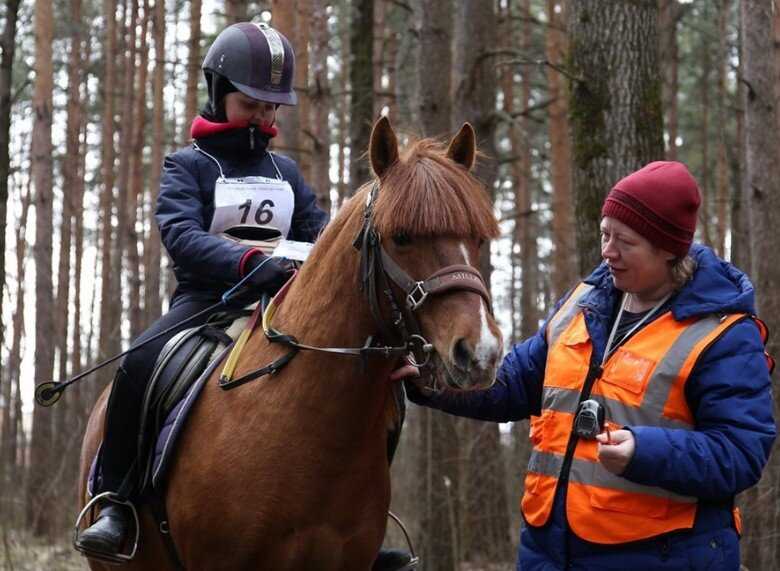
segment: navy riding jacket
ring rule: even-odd
[[[214,188],[220,173],[217,165],[212,159],[190,146],[167,156],[164,162],[156,213],[156,217],[163,243],[174,263],[174,271],[178,285],[172,304],[182,296],[192,299],[216,299],[242,278],[242,261],[251,249],[208,233],[214,213]],[[328,216],[317,206],[315,195],[305,183],[296,163],[290,158],[274,153],[273,157],[284,180],[288,181],[294,193],[294,210],[288,239],[313,242],[327,222]],[[218,160],[226,177],[262,176],[276,178],[277,174],[268,151],[262,149],[250,158],[234,155],[219,154],[201,142],[200,146]]]

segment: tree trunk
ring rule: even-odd
[[[100,332],[98,358],[104,359],[115,353],[120,346],[119,323],[119,313],[117,309],[121,307],[121,301],[112,297],[116,290],[112,280],[120,278],[112,275],[113,261],[113,240],[112,236],[115,174],[114,121],[115,95],[113,91],[116,84],[115,60],[117,56],[116,5],[116,0],[103,0],[103,12],[106,22],[104,45],[104,74],[101,85],[103,104],[103,116],[101,146],[102,150],[101,165],[103,188],[100,194],[101,232],[101,289]],[[115,367],[106,367],[98,374],[100,379],[97,389],[110,381]]]
[[[600,247],[598,221],[605,194],[619,179],[649,162],[664,158],[663,150],[660,76],[657,57],[657,3],[653,0],[637,0],[630,2],[602,2],[594,0],[582,0],[571,3],[569,10],[570,54],[572,79],[570,107],[574,164],[573,185],[576,213],[576,235],[579,248],[579,273],[586,275],[600,259]]]
[[[564,67],[568,47],[565,26],[565,3],[560,0],[547,0],[548,26],[546,30],[545,43],[546,58],[558,69],[548,65],[546,69],[548,96],[551,102],[548,108],[548,128],[550,143],[550,163],[552,190],[552,229],[554,249],[552,264],[552,280],[553,298],[558,299],[572,286],[577,274],[577,253],[574,241],[571,178],[571,142],[569,136],[568,101],[562,75],[558,70]]]
[[[735,151],[734,166],[734,181],[731,194],[731,260],[736,266],[746,269],[751,268],[750,243],[747,198],[747,191],[748,187],[745,167],[746,162],[745,153],[745,111],[744,107],[745,95],[745,88],[744,81],[736,81],[736,139],[737,147]],[[737,11],[739,22],[738,31],[739,61],[737,71],[737,77],[744,77],[744,51],[742,37],[741,10]],[[780,71],[776,72],[780,75]]]
[[[16,43],[16,30],[20,0],[6,0],[5,23],[0,41],[2,50],[0,58],[0,276],[6,276],[5,263],[6,242],[5,238],[7,222],[8,180],[10,173],[10,157],[9,153],[13,73],[13,66]],[[0,312],[0,347],[4,347],[4,326],[2,312]],[[5,293],[4,288],[0,287],[0,307],[3,307],[3,301]],[[3,367],[0,362],[0,384],[3,377]]]
[[[16,43],[16,32],[18,12],[20,0],[6,0],[5,25],[0,39],[3,54],[0,57],[0,276],[6,279],[5,257],[6,247],[7,206],[9,194],[8,185],[10,174],[10,132],[13,65]],[[5,503],[7,492],[11,484],[12,464],[9,455],[11,444],[9,440],[11,416],[11,376],[0,362],[0,387],[2,387],[3,407],[2,433],[0,433],[0,463],[3,467],[0,478],[0,508],[9,509]],[[5,324],[0,311],[0,348],[5,347]],[[0,307],[4,307],[5,288],[0,286]]]
[[[135,89],[136,63],[137,46],[136,42],[138,19],[138,0],[124,0],[126,4],[125,25],[121,32],[125,46],[124,50],[120,49],[120,53],[125,52],[122,85],[122,93],[120,98],[122,103],[118,142],[120,149],[133,148],[133,133]],[[112,305],[119,305],[116,309],[118,321],[123,319],[124,300],[122,284],[126,282],[124,261],[126,255],[127,241],[126,241],[129,225],[129,186],[131,153],[121,152],[119,156],[117,195],[117,221],[112,258]],[[117,335],[121,336],[121,328],[117,328]]]
[[[456,523],[458,519],[457,504],[459,485],[459,461],[460,450],[457,418],[427,409],[421,413],[420,431],[422,456],[419,463],[420,483],[419,498],[422,536],[421,555],[426,564],[426,569],[433,571],[451,571],[455,569],[460,546]],[[419,99],[417,103],[421,127],[425,136],[443,136],[451,132],[452,116],[452,44],[454,4],[450,1],[434,0],[422,0],[419,26],[420,52],[426,56],[426,60],[436,64],[418,67]],[[361,93],[353,79],[353,95]],[[357,150],[353,139],[353,153]],[[368,81],[367,88],[373,85]]]
[[[330,187],[330,156],[331,134],[328,122],[332,99],[327,67],[329,34],[327,25],[326,0],[311,0],[312,17],[311,38],[312,81],[310,88],[311,124],[313,144],[311,184],[317,197],[318,206],[329,214],[331,210]]]
[[[234,23],[246,21],[248,20],[248,8],[249,0],[225,0],[225,5],[224,5],[226,21],[226,26]]]
[[[310,0],[302,0],[298,2],[290,2],[286,0],[272,0],[273,25],[290,40],[296,52],[294,84],[298,97],[298,106],[281,108],[277,118],[279,133],[273,143],[274,148],[290,156],[297,161],[304,179],[309,180],[311,173],[311,163],[309,139],[311,134],[309,117],[308,68],[309,21],[311,11]]]
[[[718,5],[718,30],[717,87],[717,149],[715,179],[715,211],[716,219],[715,248],[720,256],[726,257],[726,237],[728,229],[729,181],[727,149],[728,145],[727,120],[728,93],[726,84],[728,60],[729,56],[727,40],[727,22],[731,7],[731,0],[722,0]]]
[[[342,88],[341,95],[338,99],[338,130],[339,136],[338,169],[339,176],[338,185],[338,208],[350,195],[348,184],[349,168],[346,156],[346,150],[348,146],[349,130],[349,96],[346,92],[350,73],[350,46],[349,42],[350,34],[350,18],[351,6],[346,0],[340,4],[338,22],[339,30],[340,62],[339,83]]]
[[[8,365],[4,372],[6,380],[2,390],[3,408],[2,428],[0,444],[0,466],[2,466],[2,489],[0,489],[0,506],[2,513],[7,514],[9,521],[15,521],[14,513],[18,513],[14,499],[18,497],[20,467],[17,459],[18,441],[18,428],[22,420],[20,413],[21,405],[17,407],[14,403],[20,403],[22,398],[18,388],[21,371],[22,351],[22,342],[24,326],[24,299],[25,295],[27,242],[25,238],[32,195],[28,189],[21,201],[21,213],[17,225],[15,234],[17,282],[15,308],[12,319],[13,330]]]
[[[149,0],[144,0],[144,15],[141,25],[141,34],[139,43],[140,61],[138,69],[138,78],[135,89],[136,93],[135,106],[132,116],[131,144],[133,149],[130,159],[130,173],[128,193],[128,220],[126,241],[129,292],[130,337],[134,339],[144,330],[144,323],[141,298],[142,284],[139,249],[139,237],[135,227],[138,218],[139,204],[143,195],[144,178],[143,173],[143,150],[145,143],[146,119],[146,89],[148,74],[148,25],[151,17]]]
[[[430,0],[422,0],[419,29],[420,54],[425,54],[425,61],[436,63],[433,65],[419,65],[419,74],[418,111],[424,136],[444,136],[452,130],[452,92],[451,88],[452,58],[453,3],[449,0],[440,1]]]
[[[187,76],[187,83],[185,101],[185,115],[181,130],[180,143],[182,147],[188,145],[191,139],[190,134],[191,123],[198,113],[198,84],[201,73],[201,40],[202,36],[201,29],[202,0],[190,0],[190,35],[188,43]]]
[[[36,291],[35,379],[46,380],[53,378],[54,356],[54,345],[52,341],[54,306],[52,273],[53,233],[53,195],[52,132],[53,76],[52,51],[54,23],[52,3],[47,0],[35,0],[35,79],[33,101],[33,121],[31,175],[35,189],[36,237],[35,247]],[[36,404],[34,408],[31,457],[27,506],[29,523],[33,533],[38,536],[49,535],[54,531],[51,526],[51,520],[46,517],[46,507],[52,500],[53,482],[50,476],[52,444],[52,412]]]
[[[498,424],[463,420],[459,437],[463,445],[463,481],[459,495],[465,499],[459,510],[459,531],[461,557],[473,562],[500,561],[512,552],[508,531],[510,527],[507,498],[505,493],[503,459]],[[454,75],[457,79],[455,87],[455,127],[468,120],[475,129],[478,145],[485,155],[477,164],[473,173],[484,185],[493,202],[495,202],[495,183],[498,173],[495,144],[497,79],[495,62],[489,55],[497,24],[494,3],[481,0],[465,0],[458,5],[455,32],[455,54]],[[489,284],[492,269],[490,263],[490,248],[487,244],[480,264],[485,281]]]
[[[163,94],[165,79],[165,0],[155,0],[153,31],[155,50],[155,65],[153,83],[153,97],[154,101],[153,116],[152,151],[149,186],[149,202],[154,210],[159,190],[164,149],[164,116],[165,112]],[[162,310],[160,284],[161,258],[161,240],[158,227],[152,217],[149,234],[146,241],[144,266],[145,270],[144,294],[145,326],[149,325],[160,316]]]
[[[712,193],[710,171],[710,125],[711,111],[710,88],[710,78],[712,70],[712,63],[710,55],[710,45],[711,37],[703,32],[700,39],[702,74],[699,83],[699,99],[701,103],[700,137],[701,143],[702,168],[699,174],[699,180],[702,200],[698,215],[703,242],[710,246],[714,246],[713,234],[711,226],[711,199]],[[708,17],[708,5],[703,5],[704,15]]]
[[[679,57],[678,53],[677,26],[679,19],[679,5],[677,0],[659,0],[659,22],[658,26],[659,48],[659,59],[663,80],[662,88],[663,98],[663,107],[667,139],[666,150],[666,160],[677,160],[678,115],[677,108],[677,96],[679,88],[678,73]]]
[[[368,148],[370,132],[374,118],[374,81],[373,42],[374,0],[352,0],[352,7],[350,37],[350,178],[350,196],[362,184],[370,179],[370,168],[367,160],[364,156]]]
[[[776,262],[775,255],[780,245],[776,224],[780,211],[780,197],[776,189],[780,174],[779,152],[777,130],[766,126],[779,124],[775,104],[776,77],[773,59],[772,4],[770,0],[743,0],[741,4],[744,57],[743,77],[746,84],[745,110],[746,170],[752,265],[751,277],[755,286],[758,313],[770,329],[777,331],[780,325],[780,267]],[[747,493],[747,527],[744,539],[744,562],[750,569],[774,569],[780,566],[777,509],[776,502],[766,500],[773,497],[780,478],[780,460],[776,454],[770,458],[770,463],[759,484]],[[776,336],[770,336],[766,351],[775,356],[780,355],[780,343]],[[775,418],[780,412],[777,399],[775,405]]]

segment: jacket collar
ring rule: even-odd
[[[270,126],[255,126],[246,121],[226,123],[212,122],[201,116],[197,116],[193,122],[191,129],[191,135],[202,149],[209,153],[240,162],[256,160],[264,155],[271,138],[277,135],[276,127]]]

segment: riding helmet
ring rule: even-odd
[[[221,107],[221,98],[231,91],[237,90],[254,99],[282,105],[297,105],[297,96],[293,88],[294,64],[294,54],[291,44],[285,36],[270,26],[260,23],[243,22],[231,25],[220,33],[206,54],[202,67],[207,82],[210,107],[215,110]]]

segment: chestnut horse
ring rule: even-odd
[[[362,358],[301,350],[283,370],[226,392],[218,388],[219,367],[201,393],[182,436],[169,479],[166,502],[172,539],[186,569],[229,570],[369,570],[384,538],[390,497],[389,466],[386,452],[388,425],[395,411],[389,374],[399,363],[399,356]],[[376,195],[370,210],[374,229],[388,257],[415,280],[423,280],[448,266],[461,267],[457,279],[476,271],[481,242],[497,236],[497,224],[485,188],[469,173],[476,153],[473,129],[466,123],[446,148],[430,140],[418,141],[399,157],[397,139],[386,118],[375,124],[370,141],[370,162],[377,179],[374,187],[364,186],[344,207],[323,233],[275,314],[273,327],[311,346],[361,347],[368,336],[377,334],[377,319],[390,323],[391,301],[381,296],[374,316],[361,283],[361,253],[352,245],[364,225],[367,197]],[[433,347],[437,378],[459,391],[490,387],[503,344],[487,297],[463,286],[433,294],[415,313],[421,333]],[[141,544],[135,559],[124,566],[129,570],[174,569],[149,510],[141,507]],[[248,340],[235,373],[241,375],[268,364],[288,349],[271,343],[259,330]],[[105,393],[94,408],[83,443],[81,473],[82,483],[100,441],[107,397]],[[391,286],[396,298],[405,299],[399,287]],[[109,569],[99,562],[89,561],[93,569]]]

